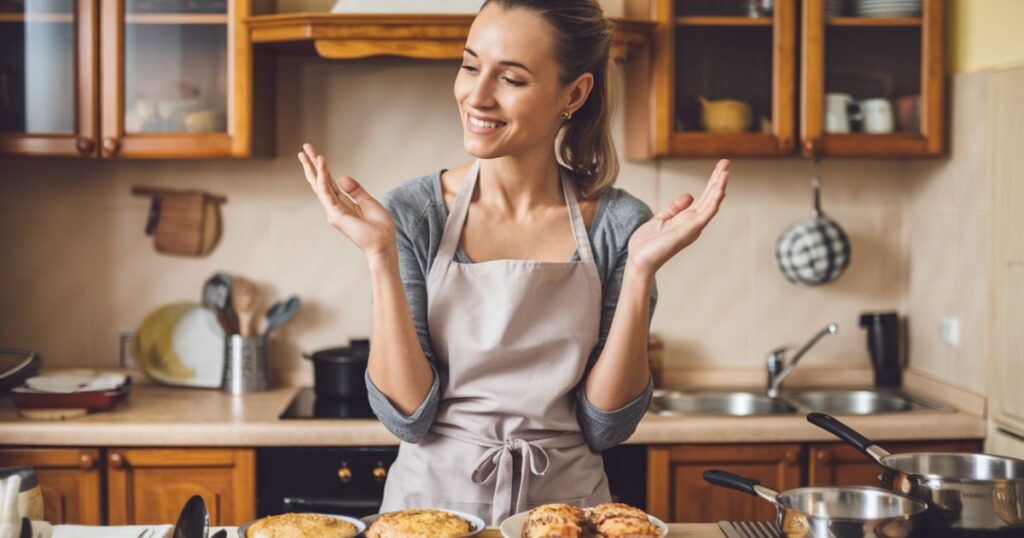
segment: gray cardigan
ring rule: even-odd
[[[433,370],[433,382],[425,400],[410,416],[403,415],[372,382],[367,373],[366,380],[371,407],[386,428],[403,441],[416,444],[426,435],[436,416],[441,392],[435,357],[429,337],[427,318],[426,276],[436,255],[447,218],[441,183],[442,170],[405,183],[386,194],[382,202],[395,221],[401,278],[411,310],[416,331],[423,351]],[[622,190],[613,187],[600,196],[593,221],[588,231],[603,290],[599,340],[588,360],[587,375],[600,353],[606,340],[619,297],[627,255],[628,240],[635,229],[653,216],[650,208],[643,202]],[[604,411],[592,406],[584,393],[586,374],[577,391],[577,417],[583,434],[590,446],[597,451],[608,449],[626,440],[633,432],[648,407],[653,389],[652,379],[644,392],[631,402],[616,410]],[[454,260],[461,263],[472,263],[460,245]],[[658,291],[652,289],[650,311],[653,316]],[[579,261],[578,252],[573,255],[572,261]]]

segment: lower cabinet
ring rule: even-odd
[[[651,445],[648,450],[647,511],[667,522],[700,523],[723,521],[774,521],[775,509],[770,503],[738,492],[707,484],[701,476],[705,470],[720,469],[759,480],[766,486],[780,491],[805,486],[856,485],[877,486],[881,467],[869,458],[850,446],[842,443],[813,443],[809,444],[739,444],[717,445]],[[921,452],[981,452],[982,441],[961,441],[907,442],[879,443],[892,453]]]
[[[100,449],[48,449],[26,448],[8,449],[0,449],[0,467],[31,465],[35,469],[44,501],[44,517],[50,522],[56,524],[74,524],[97,525],[103,523]]]
[[[718,445],[650,446],[648,453],[648,512],[666,522],[714,522],[722,520],[743,521],[762,521],[774,519],[775,510],[771,504],[742,493],[711,485],[704,481],[702,475],[705,470],[716,469],[732,472],[759,480],[765,485],[780,490],[798,487],[801,481],[802,455],[803,447],[799,444],[731,444]]]
[[[851,446],[844,444],[823,443],[809,445],[808,462],[807,485],[814,486],[879,485],[878,476],[883,470],[881,466]],[[927,452],[982,452],[982,441],[953,441],[945,442],[938,441],[920,443],[912,442],[886,443],[878,444],[892,453]]]
[[[111,448],[107,455],[107,468],[109,525],[149,524],[174,522],[185,503],[193,495],[201,495],[209,511],[211,525],[238,525],[256,518],[255,457],[253,449],[161,449]]]

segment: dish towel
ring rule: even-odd
[[[55,525],[53,529],[52,538],[168,538],[174,526],[170,525],[144,525],[110,526],[62,525]]]

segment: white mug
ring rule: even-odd
[[[848,112],[848,107],[855,102],[851,95],[843,93],[827,93],[825,96],[825,123],[824,127],[826,133],[850,133],[850,120]]]
[[[861,101],[860,106],[863,116],[864,132],[872,134],[882,134],[894,132],[894,116],[891,102],[885,98],[873,98]]]

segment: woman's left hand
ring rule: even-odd
[[[677,253],[695,241],[717,212],[724,197],[729,175],[729,160],[722,159],[718,163],[709,180],[700,198],[695,202],[691,195],[685,194],[676,199],[665,209],[634,231],[629,242],[628,264],[642,275],[652,277],[661,266]]]

